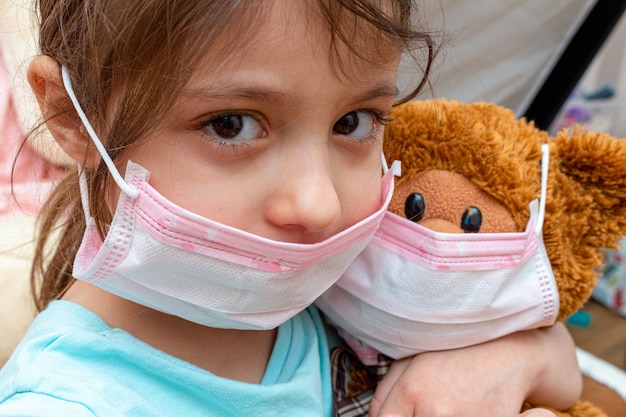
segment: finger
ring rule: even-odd
[[[536,408],[528,410],[525,412],[520,414],[519,417],[556,417],[556,415],[552,412],[546,409],[540,408]]]
[[[389,371],[378,385],[373,398],[370,404],[369,417],[383,417],[380,413],[387,398],[392,391],[396,382],[401,376],[409,365],[410,360],[406,359],[394,361]],[[395,416],[390,414],[385,417],[401,417],[401,414]]]

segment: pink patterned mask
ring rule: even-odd
[[[88,223],[82,243],[75,260],[73,274],[77,279],[89,282],[119,296],[150,308],[210,327],[241,329],[273,329],[304,309],[338,280],[347,267],[369,242],[382,221],[393,192],[393,171],[388,171],[382,179],[380,204],[375,213],[328,239],[314,244],[299,244],[271,240],[207,219],[182,208],[169,201],[148,184],[149,171],[129,161],[124,180],[119,174],[82,111],[73,93],[67,73],[64,69],[63,74],[66,88],[87,130],[122,191],[113,219],[104,242],[100,238],[89,212],[85,177],[81,173],[81,189],[85,213]]]
[[[389,212],[371,242],[334,286],[315,303],[342,332],[357,352],[367,355],[369,346],[393,358],[400,358],[426,351],[458,348],[490,340],[515,331],[553,325],[558,312],[559,300],[555,279],[543,243],[541,231],[543,221],[548,160],[544,152],[541,199],[530,204],[531,217],[526,230],[521,233],[438,233]]]

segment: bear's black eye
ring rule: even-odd
[[[422,195],[418,193],[413,193],[408,196],[405,201],[405,216],[410,220],[414,222],[419,222],[423,218],[425,210],[425,203],[424,199]]]
[[[470,205],[464,212],[461,219],[461,226],[462,230],[466,233],[477,233],[481,227],[482,219],[482,215],[479,209]]]

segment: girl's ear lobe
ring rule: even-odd
[[[30,85],[36,97],[45,122],[48,129],[56,141],[67,154],[78,163],[87,168],[93,168],[98,165],[100,157],[96,149],[93,145],[80,120],[63,85],[59,65],[52,57],[40,55],[33,59],[29,66],[27,76]]]

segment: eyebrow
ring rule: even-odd
[[[260,87],[247,87],[239,87],[227,88],[216,90],[210,88],[203,88],[203,87],[187,89],[183,90],[181,95],[185,97],[196,98],[222,99],[235,98],[255,100],[259,100],[264,102],[271,103],[283,102],[287,101],[286,95],[277,91]]]
[[[396,97],[399,95],[400,91],[395,84],[385,83],[377,83],[379,84],[374,84],[372,88],[367,90],[361,94],[356,97],[355,102],[360,102],[367,101],[378,98],[392,97]]]
[[[210,88],[199,87],[194,87],[183,90],[181,96],[185,97],[202,99],[204,97],[211,99],[240,99],[255,100],[263,102],[267,104],[284,103],[292,101],[287,95],[278,91],[261,87],[235,86],[237,87],[214,90]],[[356,96],[352,101],[355,103],[363,102],[383,97],[397,97],[399,90],[395,84],[385,83],[381,82],[373,85],[373,87]]]

